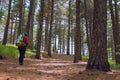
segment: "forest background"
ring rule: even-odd
[[[40,59],[41,59],[40,51],[46,51],[47,55],[51,58],[53,53],[63,54],[70,55],[74,55],[74,59],[73,62],[76,63],[80,60],[82,60],[82,57],[85,56],[89,57],[88,62],[87,69],[97,69],[103,71],[110,71],[110,66],[108,60],[108,58],[114,60],[116,64],[120,63],[120,55],[119,51],[120,47],[119,22],[119,15],[120,1],[118,0],[65,0],[46,0],[48,1],[42,0],[8,0],[0,0],[0,38],[2,45],[10,44],[14,44],[14,42],[21,33],[25,31],[28,33],[30,42],[29,49],[34,50],[35,52],[35,58]]]

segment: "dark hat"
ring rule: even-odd
[[[28,36],[28,33],[26,32],[23,33],[25,34],[23,35]]]

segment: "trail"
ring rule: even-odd
[[[30,58],[25,58],[24,62],[24,66],[23,64],[22,66],[18,64],[18,60],[16,59],[10,59],[0,60],[0,80],[66,80],[70,77],[74,75],[74,74],[79,72],[79,70],[77,69],[81,68],[77,65],[79,64],[75,64],[71,61],[73,60],[64,60],[57,58],[42,58],[41,60]],[[82,70],[84,70],[84,68],[85,67],[80,67],[83,68]]]
[[[78,63],[73,63],[73,56],[63,55],[53,55],[53,57],[51,58],[43,58],[40,60],[32,58],[25,58],[24,63],[22,66],[18,64],[18,60],[14,58],[10,59],[9,58],[1,60],[0,61],[0,80],[120,80],[120,71],[118,70],[119,71],[114,70],[113,72],[107,73],[100,72],[96,71],[87,71],[86,72],[85,67],[87,63],[88,62],[82,61],[81,61]]]

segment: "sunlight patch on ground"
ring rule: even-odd
[[[37,64],[32,64],[35,66],[67,66],[72,64],[66,63],[39,63]]]
[[[113,70],[111,71],[115,74],[120,74],[120,71],[118,70]]]
[[[37,59],[25,58],[25,60],[36,62],[38,62],[43,61],[41,59]]]
[[[31,67],[18,67],[15,69],[20,70],[35,70],[37,68]]]
[[[0,80],[8,80],[9,77],[5,76],[4,78],[4,76],[0,76]]]
[[[79,64],[86,65],[88,63],[86,62],[79,62],[77,63],[73,63],[75,64]]]
[[[73,63],[70,61],[50,61],[48,62],[55,63]]]
[[[0,80],[6,80],[11,76],[6,75],[8,74],[0,73]]]
[[[105,72],[108,74],[115,74],[112,72]]]
[[[65,70],[38,70],[41,72],[49,74],[60,74]]]

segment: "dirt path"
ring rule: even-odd
[[[79,72],[79,70],[78,70],[80,67],[79,68],[78,64],[73,64],[71,60],[70,61],[66,60],[51,58],[42,58],[42,60],[40,60],[29,58],[25,58],[24,65],[20,66],[17,59],[9,59],[1,60],[0,63],[0,80],[66,80],[70,77],[74,75],[74,74]],[[81,65],[81,70],[84,70],[84,67],[83,68]]]
[[[24,65],[22,65],[22,66],[18,64],[18,60],[16,59],[8,59],[0,60],[0,80],[120,80],[120,73],[119,71],[115,71],[111,73],[106,73],[95,71],[85,71],[85,66],[87,63],[82,61],[76,64],[73,63],[73,58],[72,56],[56,55],[52,57],[54,58],[42,58],[42,60],[39,60],[31,58],[25,58]]]

